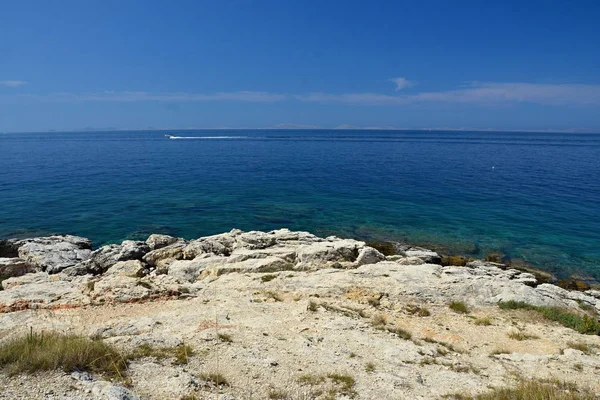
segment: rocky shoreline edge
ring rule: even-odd
[[[238,371],[228,386],[204,382],[189,368],[156,359],[132,362],[130,390],[118,385],[122,397],[110,397],[116,389],[99,378],[81,379],[62,374],[52,379],[76,381],[75,389],[51,389],[78,398],[197,398],[220,392],[220,398],[248,398],[241,394],[251,386],[259,398],[326,398],[306,388],[333,384],[327,372],[356,369],[357,356],[362,360],[361,372],[352,377],[352,391],[339,391],[329,398],[435,398],[451,392],[479,393],[487,386],[486,380],[497,386],[513,382],[515,370],[528,377],[577,376],[600,392],[600,384],[591,378],[600,371],[598,316],[600,312],[600,290],[573,291],[540,280],[538,276],[500,263],[482,260],[463,260],[457,265],[447,265],[437,253],[420,247],[395,244],[392,249],[336,237],[321,238],[309,233],[282,229],[268,232],[234,230],[221,234],[189,240],[154,233],[145,241],[126,241],[93,249],[90,240],[68,234],[0,241],[0,302],[0,338],[9,338],[27,329],[63,330],[101,339],[129,348],[145,344],[177,345],[184,342],[204,346],[228,346],[223,353],[195,361],[199,370],[217,359]],[[531,315],[546,315],[546,310],[560,310],[584,318],[589,328],[564,327]],[[288,378],[299,370],[311,367],[323,372],[312,384],[297,379],[285,386],[271,381],[272,377]],[[63,398],[30,391],[38,388],[13,387],[14,378],[0,378],[12,397],[8,398]],[[165,371],[167,381],[156,392],[147,388],[149,371]],[[535,330],[526,347],[505,337]],[[500,346],[508,352],[481,355],[477,349]],[[267,397],[267,390],[294,391],[283,397]],[[590,352],[569,348],[567,342],[585,343]],[[236,341],[219,340],[219,332],[231,332]],[[511,304],[510,311],[502,311],[497,304]],[[269,345],[256,344],[253,332]],[[578,365],[566,370],[559,365]],[[322,355],[310,353],[320,348]],[[337,337],[324,336],[324,331]]]

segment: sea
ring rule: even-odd
[[[151,233],[162,233],[190,239],[236,229],[265,231],[281,228],[367,240],[404,242],[434,248],[444,253],[481,257],[493,252],[516,262],[529,263],[563,277],[575,275],[600,281],[600,134],[564,133],[359,130],[176,130],[166,131],[62,132],[0,134],[0,238],[27,237],[63,232],[90,238],[97,246],[129,239],[144,239]]]

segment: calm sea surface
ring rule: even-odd
[[[190,238],[223,232],[233,228],[267,230],[283,227],[324,235],[333,234],[355,238],[400,240],[421,244],[434,244],[455,252],[483,255],[491,249],[535,264],[563,276],[578,273],[600,279],[600,134],[584,134],[415,131],[283,131],[265,130],[239,131],[169,131],[191,139],[170,140],[164,137],[165,132],[139,132],[0,134],[0,238],[30,236],[54,232],[75,234],[91,238],[98,245],[158,232]]]

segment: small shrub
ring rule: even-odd
[[[581,316],[566,310],[556,307],[537,307],[537,311],[541,313],[545,318],[559,323],[564,326],[575,330],[584,334],[598,334],[600,331],[600,323],[593,317],[586,315]]]
[[[356,353],[352,352],[349,354],[349,358],[355,358],[357,356]]]
[[[228,381],[224,375],[218,372],[212,372],[210,373],[204,373],[200,374],[200,379],[206,382],[213,384],[218,387],[219,386],[229,386],[229,382]]]
[[[310,300],[308,304],[307,309],[312,312],[316,312],[318,308],[319,304],[316,302],[312,300]]]
[[[371,362],[369,362],[365,364],[365,371],[369,373],[374,372],[375,370],[375,364]]]
[[[218,339],[222,342],[228,343],[232,343],[233,341],[233,340],[230,334],[224,333],[218,333],[217,335]]]
[[[492,325],[492,321],[491,318],[486,316],[486,317],[475,318],[474,324],[478,326],[488,326]]]
[[[272,274],[269,274],[261,276],[261,281],[267,283],[265,282],[269,282],[277,277],[277,275]]]
[[[70,372],[76,369],[100,373],[110,377],[123,378],[127,365],[127,360],[116,348],[100,340],[92,340],[86,337],[55,332],[46,332],[36,333],[32,331],[29,334],[11,339],[3,343],[0,347],[0,366],[12,375],[24,372],[33,373],[40,371],[60,369],[66,372]]]
[[[464,302],[458,301],[452,301],[448,306],[449,308],[455,312],[460,313],[466,314],[470,311],[469,310],[467,306]]]

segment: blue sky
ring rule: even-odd
[[[0,0],[0,132],[82,129],[86,127],[127,129],[174,128],[365,127],[600,131],[600,2],[596,1],[332,1],[80,1],[54,1]]]

